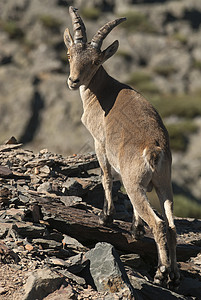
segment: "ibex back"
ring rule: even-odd
[[[142,219],[151,228],[157,245],[158,253],[158,268],[154,279],[155,283],[165,286],[177,286],[179,282],[179,272],[176,260],[176,232],[173,217],[173,199],[171,181],[171,156],[168,133],[158,113],[144,97],[133,89],[109,76],[101,65],[117,51],[119,43],[115,41],[105,50],[101,51],[102,42],[112,29],[126,19],[124,18],[116,19],[105,24],[95,35],[88,44],[84,23],[74,8],[70,6],[69,11],[72,20],[74,35],[74,39],[67,28],[64,33],[64,41],[68,49],[68,56],[70,67],[70,75],[68,79],[69,88],[74,90],[79,88],[83,104],[83,111],[82,121],[94,138],[96,154],[103,173],[102,181],[105,192],[105,199],[103,211],[100,217],[100,222],[105,225],[113,222],[114,207],[112,199],[112,182],[111,167],[120,174],[124,186],[133,206],[133,218],[132,231],[135,238],[141,237],[144,232]],[[166,227],[166,236],[164,231],[164,222],[154,212],[147,199],[146,192],[150,190],[154,187],[159,198]],[[166,249],[166,237],[169,254],[169,258]]]

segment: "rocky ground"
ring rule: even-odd
[[[144,299],[201,299],[201,220],[176,218],[175,222],[177,227],[178,239],[177,254],[182,276],[181,287],[175,292],[153,285],[153,278],[157,262],[157,256],[155,244],[150,229],[146,228],[146,236],[140,241],[133,240],[130,234],[132,211],[130,203],[126,195],[122,194],[119,182],[115,182],[113,190],[116,212],[114,225],[110,227],[99,226],[98,215],[103,204],[103,194],[98,163],[95,154],[79,155],[65,157],[54,154],[45,149],[36,154],[29,150],[24,150],[13,138],[0,147],[0,283],[0,300],[37,299]]]

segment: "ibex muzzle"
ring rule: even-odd
[[[122,18],[109,22],[99,29],[90,42],[87,43],[86,29],[83,22],[75,8],[70,6],[69,10],[73,26],[74,36],[73,38],[67,28],[64,33],[64,41],[68,49],[68,56],[70,67],[70,75],[67,81],[70,89],[80,89],[81,98],[83,103],[83,110],[82,121],[94,138],[96,154],[103,173],[102,181],[105,192],[105,199],[103,211],[100,217],[100,223],[106,225],[112,222],[115,211],[112,198],[112,180],[111,169],[116,170],[120,175],[125,188],[133,206],[133,217],[132,230],[134,238],[139,238],[144,234],[143,221],[151,228],[156,242],[158,251],[158,268],[154,279],[155,283],[165,286],[178,286],[180,275],[177,265],[176,256],[176,233],[173,216],[173,198],[171,180],[171,156],[168,133],[159,115],[150,103],[139,93],[108,75],[102,64],[117,51],[119,43],[115,41],[105,51],[101,50],[102,42],[113,28],[126,19]],[[146,192],[150,190],[154,187],[159,198],[161,205],[164,221],[159,217],[155,214],[148,201]],[[164,222],[166,226],[166,236],[164,232]],[[166,248],[166,241],[169,252],[168,256]]]

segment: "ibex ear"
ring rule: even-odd
[[[66,28],[64,32],[64,42],[67,48],[68,48],[73,45],[74,42],[72,37],[68,28]]]
[[[102,52],[103,58],[103,62],[110,58],[110,57],[114,55],[117,50],[119,46],[119,43],[117,39],[116,41],[115,41]]]

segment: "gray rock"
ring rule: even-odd
[[[0,166],[0,176],[3,177],[8,177],[12,175],[12,171],[7,167],[5,166]],[[0,190],[1,194],[8,192],[9,195],[9,191],[8,191],[3,188],[3,189]]]
[[[53,292],[61,286],[64,281],[64,278],[57,273],[46,268],[44,269],[40,269],[35,271],[29,276],[25,286],[24,288],[25,290],[25,295],[21,298],[24,300],[32,300],[36,299],[40,300],[42,299],[49,294]]]
[[[158,68],[163,69],[172,68],[172,72],[166,75],[168,75],[168,79],[169,83],[167,88],[167,76],[161,78],[157,80],[157,76],[155,80],[157,84],[161,91],[168,93],[170,91],[180,93],[184,92],[186,89],[186,83],[183,77],[189,72],[191,61],[189,56],[186,52],[186,51],[181,48],[177,49],[176,47],[172,47],[171,49],[165,49],[160,53],[156,56],[153,56],[150,62],[150,65],[152,69],[157,71]],[[164,83],[162,86],[162,80],[163,78]]]
[[[103,242],[96,244],[95,248],[91,250],[85,254],[85,258],[90,261],[90,272],[93,279],[96,287],[98,291],[107,291],[111,293],[121,292],[124,297],[128,296],[127,300],[131,297],[132,293],[132,289],[128,278],[126,272],[120,259],[114,247],[110,244]]]
[[[79,242],[74,238],[70,237],[71,236],[64,235],[64,237],[62,241],[64,247],[74,249],[74,250],[85,251],[88,249],[85,247]]]
[[[11,208],[6,211],[7,218],[10,217],[15,220],[16,220],[20,221],[24,219],[25,215],[25,211],[24,208],[19,209]]]
[[[58,290],[57,290],[54,292],[50,294],[46,297],[45,296],[44,300],[56,300],[60,299],[58,300],[77,299],[79,295],[79,294],[69,283],[67,287],[62,287]]]
[[[144,266],[144,262],[143,261],[138,254],[132,253],[130,254],[125,254],[120,256],[121,261],[125,264],[123,265],[129,266],[133,268],[139,268],[140,266]]]
[[[136,62],[137,59],[137,62],[144,61],[145,65],[149,65],[152,59],[157,57],[166,49],[167,45],[167,41],[164,37],[160,36],[147,35],[146,38],[142,34],[138,33],[134,35],[131,36],[129,40],[132,48],[135,49],[134,54],[133,53]]]
[[[61,196],[60,199],[61,202],[65,204],[65,206],[76,206],[76,205],[81,203],[82,202],[82,198],[77,196]]]
[[[25,237],[35,238],[43,236],[45,234],[46,230],[45,226],[38,224],[37,225],[30,222],[15,222],[17,223],[13,224],[12,229],[17,232],[20,236]]]
[[[73,280],[75,282],[80,285],[85,285],[86,283],[85,279],[74,274],[64,269],[61,269],[57,271],[69,279]]]
[[[201,71],[199,70],[192,70],[189,75],[189,88],[190,92],[196,92],[200,90],[201,75]]]
[[[49,249],[47,248],[56,249],[60,249],[62,246],[62,244],[53,240],[42,238],[38,238],[36,239],[32,239],[32,243],[39,245],[41,245],[43,249]]]
[[[198,125],[198,130],[195,134],[190,137],[190,142],[188,150],[185,154],[173,154],[173,168],[172,179],[186,194],[188,198],[190,194],[192,199],[196,199],[200,204],[201,194],[201,180],[200,163],[201,155],[200,151],[201,129],[201,119],[200,117],[195,120],[197,127]]]
[[[37,189],[37,191],[41,193],[45,193],[48,192],[48,193],[52,192],[52,184],[49,182],[45,182],[41,184]]]
[[[71,257],[66,260],[66,263],[68,263],[68,270],[73,273],[75,274],[79,274],[88,264],[88,260],[84,257],[83,253],[80,253]]]
[[[86,194],[86,192],[76,178],[70,177],[64,182],[63,187],[67,188],[67,193],[68,195],[79,196],[79,197],[85,194]]]
[[[46,165],[42,167],[41,166],[40,171],[41,173],[45,173],[45,174],[49,175],[51,171],[49,167]]]
[[[69,265],[69,263],[68,263],[64,260],[60,258],[59,258],[51,257],[53,258],[48,258],[48,263],[51,265],[57,266],[68,267]]]
[[[21,194],[19,196],[19,200],[22,202],[26,204],[27,203],[29,203],[30,199],[28,196]]]
[[[2,84],[0,84],[1,93],[0,98],[1,107],[0,111],[1,125],[1,142],[9,138],[7,137],[14,134],[18,139],[22,136],[32,114],[31,109],[33,101],[34,92],[34,88],[31,83],[32,77],[24,71],[17,68],[9,65],[9,67],[3,66],[0,71],[0,76],[2,79]]]
[[[0,225],[0,237],[1,239],[5,237],[6,237],[6,236],[8,233],[10,229],[11,231],[12,225],[11,223],[5,223],[1,222]]]
[[[61,62],[59,62],[56,58],[56,54],[52,49],[51,51],[47,44],[42,43],[36,50],[32,51],[30,58],[31,59],[34,61],[34,65],[32,69],[32,72],[35,74],[39,74],[42,72],[48,72],[56,70],[60,68],[61,68]]]
[[[137,276],[129,276],[129,279],[135,291],[139,298],[135,298],[137,299],[146,300],[154,300],[158,299],[163,300],[189,300],[194,298],[187,298],[174,292],[164,288],[162,288],[153,284],[149,282],[144,279]]]

